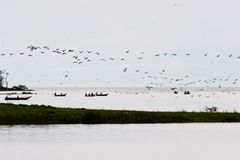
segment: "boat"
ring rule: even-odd
[[[67,93],[63,93],[57,94],[55,91],[54,96],[57,97],[63,97],[67,95]]]
[[[108,93],[105,93],[105,94],[101,92],[102,93],[96,93],[96,96],[108,96]]]
[[[95,97],[96,95],[97,94],[91,93],[85,93],[85,97]]]
[[[190,91],[184,91],[185,96],[186,95],[190,94]]]
[[[174,90],[174,94],[178,94],[178,91]]]
[[[16,96],[18,97],[11,97],[7,96],[6,95],[5,100],[27,100],[31,98],[33,96],[22,97]]]
[[[31,92],[23,91],[22,94],[34,94]]]

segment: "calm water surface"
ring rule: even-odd
[[[81,159],[88,160],[102,159],[106,160],[119,159],[136,159],[141,160],[152,159],[157,160],[161,159],[168,160],[173,160],[178,159],[187,160],[218,159],[216,160],[237,159],[240,155],[239,151],[240,137],[240,124],[230,123],[232,124],[149,124],[137,125],[133,124],[125,125],[60,125],[38,126],[0,126],[0,153],[1,159],[8,160],[70,160],[77,160]]]
[[[240,88],[189,88],[186,90],[190,90],[191,94],[189,95],[184,95],[183,92],[185,89],[178,88],[179,94],[175,95],[170,88],[155,88],[151,90],[144,88],[36,88],[35,92],[38,93],[31,96],[33,97],[27,101],[5,101],[4,99],[6,95],[0,95],[0,102],[5,103],[14,103],[35,104],[39,104],[50,105],[60,107],[82,108],[105,109],[126,109],[135,110],[158,111],[180,111],[184,110],[189,111],[203,111],[206,106],[210,107],[214,106],[218,107],[219,111],[240,111]],[[109,93],[108,97],[86,97],[83,95],[87,92],[98,92]],[[53,92],[59,92],[67,93],[67,97],[54,97]]]

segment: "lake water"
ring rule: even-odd
[[[0,102],[7,103],[39,104],[51,105],[59,107],[84,108],[103,109],[127,109],[134,110],[157,111],[180,111],[184,110],[189,111],[203,111],[206,106],[210,107],[215,106],[219,108],[219,111],[240,111],[240,88],[198,88],[178,89],[179,93],[174,95],[173,92],[170,88],[154,88],[150,90],[143,88],[36,88],[35,91],[36,94],[32,95],[32,98],[27,101],[5,101],[4,98],[7,95],[0,95]],[[98,92],[109,93],[108,97],[86,97],[83,95],[87,92]],[[67,97],[54,97],[53,93],[59,92],[67,93]],[[183,92],[184,90],[188,90],[192,93],[189,95],[184,95]]]
[[[168,160],[196,160],[211,159],[224,160],[229,159],[233,160],[240,156],[238,149],[240,142],[240,124],[231,123],[207,124],[201,124],[139,124],[117,125],[58,125],[34,126],[0,126],[0,158],[6,160],[77,160],[81,159],[88,160],[94,160],[98,159],[105,160],[121,160],[125,159],[150,160],[157,160],[161,159]],[[5,94],[1,93],[0,98],[0,102],[7,103],[40,104],[51,105],[60,107],[108,109],[122,109],[160,111],[179,111],[183,110],[192,111],[203,111],[205,106],[217,106],[222,111],[231,111],[236,110],[240,111],[240,89],[236,88],[190,88],[191,95],[184,95],[183,90],[179,89],[179,94],[175,95],[169,88],[148,90],[144,88],[46,88],[37,88],[31,99],[27,101],[18,102],[4,100]],[[85,92],[100,92],[109,93],[108,97],[84,97]],[[54,97],[53,92],[60,92],[67,93],[67,97]]]
[[[2,160],[77,160],[81,159],[88,160],[94,160],[98,159],[105,160],[121,160],[125,159],[150,160],[157,160],[161,159],[168,160],[196,160],[211,159],[224,160],[228,159],[235,160],[240,156],[239,152],[240,136],[240,124],[230,123],[232,124],[139,124],[117,125],[60,125],[38,126],[0,126],[0,155]]]

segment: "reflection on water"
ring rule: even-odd
[[[0,151],[1,159],[16,160],[22,159],[27,160],[47,160],[58,159],[56,160],[75,159],[102,159],[106,160],[119,159],[138,159],[142,160],[149,159],[190,159],[219,159],[223,160],[228,159],[233,159],[238,157],[238,147],[240,143],[240,124],[233,124],[149,124],[137,125],[133,124],[125,125],[60,125],[38,126],[0,126]]]
[[[214,106],[218,107],[219,111],[240,111],[240,88],[189,88],[191,95],[184,95],[183,93],[184,89],[178,89],[178,94],[173,94],[173,91],[168,88],[154,88],[151,90],[144,88],[41,88],[36,90],[37,95],[31,95],[33,96],[30,100],[26,101],[9,101],[12,103],[38,104],[42,104],[55,106],[60,107],[84,108],[103,109],[124,109],[137,110],[160,111],[180,111],[184,110],[189,111],[203,111],[206,106],[210,107]],[[87,92],[98,92],[109,93],[109,95],[105,97],[86,97],[83,95]],[[56,92],[60,92],[67,93],[67,97],[56,97],[52,94]],[[0,102],[7,103],[4,99],[5,95],[0,95]]]

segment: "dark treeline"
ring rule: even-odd
[[[240,122],[240,113],[227,113],[219,112],[215,113],[207,112],[154,112],[138,111],[116,110],[99,110],[85,109],[83,108],[79,109],[61,108],[57,108],[49,106],[45,106],[31,105],[32,106],[24,105],[4,104],[0,104],[0,124],[3,125],[33,124],[117,124],[140,123],[197,123],[204,122],[202,123],[211,122]]]

